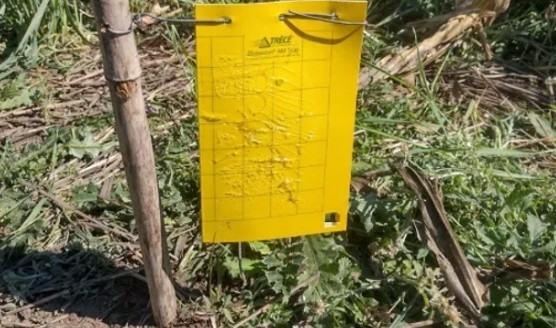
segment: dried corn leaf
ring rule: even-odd
[[[417,46],[405,48],[400,51],[385,57],[378,61],[375,67],[366,67],[361,70],[359,80],[359,89],[363,89],[372,82],[384,79],[391,75],[401,75],[416,71],[421,65],[425,66],[435,61],[449,50],[461,42],[463,36],[472,31],[476,32],[488,58],[493,56],[487,43],[483,28],[491,25],[495,18],[508,9],[511,0],[475,0],[471,5],[470,9],[457,9],[450,13],[424,21],[416,22],[410,27],[420,29],[430,29],[440,25],[436,33],[422,41]]]
[[[457,240],[447,218],[443,204],[443,198],[442,193],[437,184],[433,184],[427,179],[410,167],[396,166],[406,184],[417,197],[420,211],[420,219],[415,222],[419,238],[434,254],[450,291],[453,293],[468,313],[472,315],[475,320],[479,319],[482,308],[489,299],[488,289],[479,279],[476,271],[467,260],[461,246]]]

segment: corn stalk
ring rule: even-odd
[[[433,62],[465,39],[471,32],[476,34],[485,52],[487,60],[492,59],[492,53],[484,31],[497,17],[508,9],[511,0],[475,0],[470,4],[465,1],[457,0],[456,11],[427,20],[411,23],[410,27],[416,31],[438,26],[436,33],[412,47],[407,47],[396,53],[388,55],[378,61],[374,67],[366,67],[361,70],[359,81],[359,89],[363,89],[371,82],[384,79],[391,75],[404,75],[416,71],[421,64],[425,66]]]

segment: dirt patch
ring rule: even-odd
[[[27,253],[23,250],[15,248],[0,251],[0,321],[0,327],[46,328],[51,327],[113,327],[155,327],[150,308],[148,289],[140,264],[133,260],[131,253],[117,259],[113,259],[98,251],[85,249],[77,246],[63,248],[57,252],[33,252]],[[200,293],[180,288],[181,299],[184,303],[175,327],[212,327],[211,316],[194,310]]]

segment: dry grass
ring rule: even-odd
[[[385,22],[365,38],[365,63],[371,58],[388,58],[372,62],[401,74],[361,88],[358,107],[349,231],[344,234],[235,245],[203,245],[199,239],[197,139],[195,113],[194,46],[189,32],[154,24],[139,32],[146,98],[154,111],[149,116],[154,141],[164,217],[181,306],[180,327],[226,327],[245,322],[245,326],[299,325],[391,327],[406,323],[428,324],[470,322],[450,291],[434,256],[420,244],[413,226],[417,208],[414,196],[388,162],[406,163],[438,181],[443,191],[443,205],[456,240],[462,244],[465,257],[488,281],[492,299],[483,309],[481,320],[486,327],[503,322],[506,327],[550,327],[556,312],[553,272],[556,242],[553,208],[556,154],[554,124],[555,106],[549,65],[554,46],[550,38],[533,27],[549,21],[531,11],[510,8],[502,22],[483,22],[489,15],[475,12],[412,24],[428,37],[442,24],[449,26],[418,49],[404,47],[400,36],[390,31],[410,22],[403,16],[387,17],[390,9],[414,13],[433,6],[425,0],[375,4],[385,8],[383,14],[372,13],[373,17]],[[0,82],[0,318],[2,326],[39,327],[47,325],[104,327],[139,326],[151,323],[135,228],[97,48],[82,41],[95,40],[87,30],[87,9],[70,2],[69,12],[80,25],[81,37],[57,27],[45,35],[34,67],[18,53],[19,72]],[[492,26],[486,30],[496,60],[485,65],[483,48],[468,39],[478,22]],[[384,56],[384,43],[391,48],[405,48],[404,56]],[[530,30],[527,42],[503,32]],[[516,56],[518,46],[529,54]]]

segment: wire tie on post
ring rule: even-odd
[[[129,34],[132,32],[133,32],[134,28],[133,22],[132,22],[128,30],[120,31],[122,30],[115,30],[111,28],[107,23],[106,27],[106,31],[113,35],[117,36],[121,36]]]
[[[229,24],[233,21],[228,17],[223,17],[219,19],[197,19],[185,18],[181,19],[177,18],[168,18],[156,16],[148,13],[135,13],[132,17],[130,26],[128,30],[116,30],[110,27],[111,26],[106,26],[106,31],[114,35],[119,36],[130,34],[141,21],[143,17],[149,17],[155,20],[175,24]]]
[[[330,23],[343,25],[362,26],[366,26],[370,25],[366,22],[360,22],[341,20],[336,13],[329,14],[315,13],[306,13],[289,10],[288,13],[281,14],[279,17],[282,21],[289,18],[302,18]]]
[[[233,21],[228,17],[223,17],[219,19],[204,19],[182,18],[169,18],[156,16],[148,13],[138,13],[133,16],[133,20],[135,24],[141,23],[141,17],[149,17],[155,20],[171,23],[180,24],[229,24]]]

